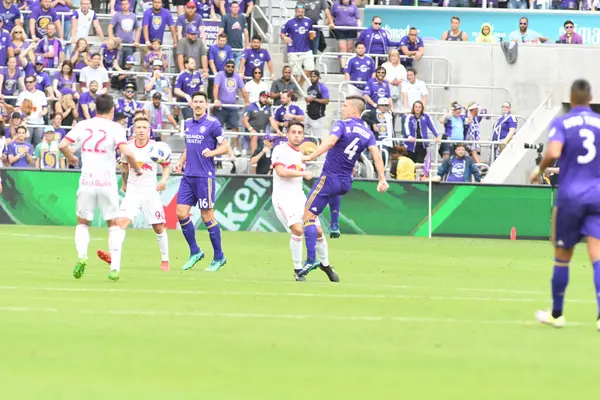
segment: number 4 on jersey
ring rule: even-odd
[[[348,159],[351,160],[353,159],[358,149],[358,147],[357,143],[358,143],[360,139],[356,138],[345,148],[344,153],[348,155]]]

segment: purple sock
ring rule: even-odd
[[[596,260],[598,261],[593,262],[593,268],[594,280],[596,291],[596,298],[598,306],[598,317],[600,320],[600,260]]]
[[[318,231],[315,222],[312,218],[304,223],[304,230],[305,240],[307,251],[307,261],[316,261],[316,247]]]
[[[195,228],[193,223],[189,217],[185,219],[179,221],[181,228],[183,234],[188,244],[191,254],[196,254],[200,252],[200,248],[198,246],[196,242],[195,233]]]
[[[569,280],[569,272],[568,261],[563,261],[555,258],[555,262],[553,274],[551,282],[552,284],[552,294],[553,298],[552,317],[557,318],[563,314],[563,308],[565,293]]]
[[[330,195],[328,204],[329,203],[331,223],[332,224],[338,225],[339,223],[339,217],[341,202],[341,197],[342,196],[338,195],[336,196],[331,196]]]
[[[223,254],[221,244],[221,233],[220,228],[216,220],[214,219],[208,222],[204,222],[208,231],[210,239],[214,252],[214,259],[219,260],[223,258]]]

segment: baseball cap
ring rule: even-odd
[[[479,106],[477,103],[473,103],[467,106],[467,108],[468,111],[471,111],[480,107]]]
[[[115,121],[117,121],[123,119],[128,118],[128,115],[122,112],[120,112],[115,115]]]
[[[17,112],[13,112],[10,116],[10,119],[15,119],[20,118],[22,119],[23,117],[21,113]]]
[[[54,133],[55,131],[55,130],[52,126],[48,126],[44,129],[44,133]]]
[[[189,1],[186,3],[186,7],[193,8],[191,7],[195,8],[197,7],[195,2],[193,1]]]
[[[259,93],[259,97],[266,96],[266,97],[270,97],[270,93],[266,91],[262,91]]]
[[[162,99],[162,95],[159,91],[155,92],[152,96],[153,99]]]
[[[43,56],[37,56],[35,59],[35,64],[45,64],[45,60]]]
[[[129,89],[134,89],[135,91],[135,85],[133,83],[129,83],[125,85],[124,90]]]
[[[127,56],[126,59],[125,63],[128,64],[135,64],[136,62],[135,56],[131,55],[129,56]]]
[[[455,104],[453,108],[454,111],[458,110],[462,110],[462,106],[459,104]]]
[[[188,26],[186,30],[186,33],[191,34],[198,34],[199,32],[197,26],[194,24],[192,24]]]
[[[379,98],[377,102],[377,105],[380,106],[389,106],[389,99],[387,98]]]
[[[153,67],[163,67],[163,64],[161,60],[159,59],[157,59],[153,61],[152,66]]]

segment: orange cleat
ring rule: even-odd
[[[111,257],[110,253],[101,249],[100,249],[98,250],[97,251],[97,256],[103,261],[110,265],[111,263]]]
[[[167,261],[162,261],[161,264],[160,269],[164,271],[169,271],[170,269],[169,262]]]

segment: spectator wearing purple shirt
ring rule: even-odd
[[[123,97],[119,98],[115,104],[115,114],[120,113],[124,114],[127,118],[127,127],[133,125],[133,117],[136,110],[143,110],[143,104],[135,100],[135,88],[133,84],[127,84],[123,92]]]
[[[390,47],[396,47],[400,44],[391,40],[389,32],[383,29],[382,28],[382,18],[378,16],[374,16],[372,19],[371,26],[367,29],[362,31],[357,39],[357,43],[364,43],[365,45],[367,54],[380,54],[384,56],[388,53]],[[376,61],[379,66],[385,62],[385,57],[377,57]]]
[[[216,20],[215,8],[212,0],[195,0],[196,6],[196,10],[197,14],[201,16],[204,19],[209,19]]]
[[[54,140],[60,142],[64,137],[67,133],[65,129],[61,128],[63,118],[61,113],[55,113],[52,120],[52,127],[54,130],[55,135],[54,136]]]
[[[289,63],[293,70],[294,75],[301,77],[299,83],[301,87],[305,79],[303,75],[309,76],[311,70],[314,70],[314,56],[310,46],[310,41],[314,39],[316,35],[311,19],[304,17],[305,10],[303,5],[297,5],[295,11],[295,17],[290,19],[283,25],[280,35],[282,39],[288,46],[288,57]],[[304,75],[301,72],[304,68]]]
[[[61,65],[59,70],[54,74],[53,87],[55,93],[58,98],[65,94],[70,94],[77,98],[79,97],[76,88],[76,77],[74,73],[72,64],[69,60],[65,60]]]
[[[297,6],[302,6],[305,10],[305,16],[311,20],[313,25],[314,26],[318,24],[324,11],[325,17],[326,22],[329,26],[333,26],[333,20],[329,8],[328,0],[297,0]],[[315,56],[318,52],[320,37],[322,34],[321,29],[315,29],[315,36],[310,41],[310,48]]]
[[[7,152],[9,165],[12,167],[17,167],[26,168],[31,167],[33,153],[34,149],[32,144],[26,141],[27,129],[24,125],[17,128],[15,139],[8,146]]]
[[[401,56],[409,57],[411,58],[405,58],[401,57],[401,63],[407,68],[412,66],[414,60],[419,61],[423,57],[424,53],[424,43],[422,39],[418,35],[418,30],[414,27],[410,27],[408,35],[404,36],[400,41],[400,52]]]
[[[144,70],[148,71],[150,67],[155,60],[160,60],[165,70],[167,65],[167,60],[165,52],[161,48],[161,41],[157,38],[153,38],[150,45],[150,50],[145,57],[143,61],[143,66]]]
[[[216,43],[210,46],[208,53],[208,59],[210,71],[212,75],[216,75],[219,72],[224,70],[225,64],[228,60],[233,60],[234,58],[233,52],[231,48],[227,43],[227,35],[225,34],[218,35]]]
[[[95,105],[96,94],[99,88],[99,83],[95,81],[91,81],[89,85],[89,91],[84,92],[79,98],[78,107],[78,112],[80,120],[85,120],[90,119],[96,116],[96,103]]]
[[[9,32],[3,29],[4,19],[0,14],[0,66],[6,66],[7,58],[14,55],[14,50],[12,44],[11,37]]]
[[[129,6],[128,10],[132,10],[134,6],[136,1],[134,0],[110,0],[110,12],[113,16],[117,13],[122,11],[123,9],[122,5],[122,1],[127,1],[127,2]]]
[[[253,10],[254,6],[254,0],[216,0],[214,3],[217,11],[219,15],[223,16],[231,12],[231,5],[236,2],[240,8],[240,13],[244,14],[247,17],[249,17]]]
[[[376,109],[379,98],[387,98],[389,101],[390,110],[394,111],[394,105],[391,97],[390,84],[385,80],[386,70],[382,67],[378,67],[375,73],[375,78],[370,79],[365,86],[363,92],[365,101],[368,109]]]
[[[4,28],[10,33],[15,26],[16,25],[22,25],[21,13],[17,6],[14,4],[13,0],[5,0],[0,2],[0,16],[2,16],[4,20]]]
[[[51,3],[52,6],[52,10],[56,12],[58,17],[60,21],[59,25],[57,25],[57,29],[62,32],[61,40],[65,40],[66,42],[70,42],[71,38],[72,30],[72,23],[73,11],[71,7],[73,4],[73,0],[53,0]],[[60,29],[58,28],[60,25]]]
[[[239,125],[239,108],[235,107],[222,107],[222,105],[232,105],[236,104],[238,91],[240,92],[244,100],[246,106],[249,104],[248,95],[244,87],[244,83],[242,78],[239,74],[235,72],[235,62],[232,60],[228,60],[225,65],[225,70],[217,73],[215,77],[213,90],[215,115],[222,125],[232,131],[237,132]],[[238,139],[236,136],[233,140],[233,147],[237,149],[234,154],[239,153],[238,144]]]
[[[264,68],[265,62],[269,66],[270,77],[274,77],[273,63],[269,53],[266,49],[262,49],[261,46],[262,41],[260,35],[254,35],[251,44],[251,48],[244,50],[240,64],[240,71],[245,77],[252,78],[254,68],[258,67],[264,75]]]
[[[121,40],[117,37],[111,37],[107,42],[102,44],[100,50],[100,54],[102,58],[103,64],[106,69],[110,71],[115,70],[120,70],[119,63],[119,54],[121,47]]]
[[[24,41],[28,39],[25,34],[25,30],[23,26],[18,26],[12,29],[11,35],[11,39],[13,51],[14,54],[17,58],[17,65],[21,68],[20,56],[19,58],[21,52],[26,50],[28,47],[33,46],[31,43]],[[33,57],[33,54],[30,55]]]
[[[364,43],[357,42],[356,47],[356,55],[349,60],[344,71],[346,81],[359,82],[366,82],[375,76],[375,70],[376,68],[374,60],[370,57],[365,55],[366,47]],[[364,88],[364,84],[353,84],[349,86],[349,95],[361,95]]]
[[[121,57],[119,61],[120,65],[124,68],[127,57],[133,55],[140,42],[141,26],[135,14],[130,11],[130,4],[129,0],[119,0],[121,5],[121,10],[112,16],[108,26],[108,32],[109,38],[115,36],[121,39],[122,44],[133,44],[133,46],[123,46],[121,53]]]
[[[30,16],[29,26],[31,39],[38,38],[40,39],[46,36],[46,27],[51,23],[55,23],[58,31],[59,38],[63,39],[63,33],[59,18],[55,11],[51,7],[51,0],[40,0],[39,4],[33,7]]]
[[[44,68],[56,68],[64,60],[65,54],[61,41],[55,37],[56,33],[56,25],[52,23],[49,23],[46,28],[47,32],[46,37],[40,40],[35,51],[36,56],[42,56],[44,59]]]
[[[563,25],[565,32],[564,34],[560,36],[559,41],[560,43],[569,44],[583,44],[582,36],[574,31],[574,24],[572,20],[567,20]]]
[[[191,118],[193,113],[191,107],[191,97],[194,93],[199,91],[203,92],[204,90],[202,75],[196,66],[196,61],[193,57],[187,56],[184,62],[185,70],[177,76],[174,88],[174,94],[177,98],[177,102],[187,102],[190,106],[182,108],[182,112],[185,119]]]
[[[39,56],[35,57],[35,64],[31,64],[27,57],[28,52],[33,52],[33,46],[30,46],[26,51],[21,53],[20,58],[26,76],[35,76],[36,80],[36,89],[46,93],[48,99],[55,99],[54,91],[52,87],[52,81],[49,75],[44,70],[45,60],[43,56]]]
[[[186,32],[188,26],[195,25],[198,29],[200,33],[200,36],[204,41],[205,37],[205,32],[203,20],[202,16],[196,12],[197,8],[196,3],[191,0],[187,2],[185,9],[185,14],[181,15],[177,18],[176,25],[177,35],[179,40],[181,40]]]
[[[358,34],[357,30],[336,30],[335,26],[360,26],[360,16],[358,8],[353,2],[352,0],[340,0],[333,3],[330,12],[334,23],[329,27],[334,29],[333,33],[338,43],[339,51],[343,53],[351,53]],[[342,68],[344,66],[343,59],[342,60]]]
[[[264,138],[268,140],[273,140],[273,145],[276,146],[282,143],[287,143],[287,138],[285,132],[291,122],[303,122],[305,119],[305,115],[303,110],[295,104],[298,98],[294,92],[290,91],[286,92],[282,92],[280,97],[281,105],[278,107],[270,118],[270,125],[272,129],[269,135]]]
[[[152,39],[158,38],[163,43],[164,35],[167,25],[169,28],[173,38],[173,45],[176,46],[178,41],[173,19],[169,10],[162,7],[162,0],[152,0],[152,8],[145,11],[143,15],[142,25],[143,39],[143,43],[149,44]]]

